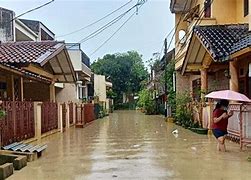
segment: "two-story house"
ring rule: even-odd
[[[188,90],[191,92],[193,99],[199,101],[204,100],[204,95],[209,92],[216,90],[222,90],[229,89],[234,91],[243,93],[251,99],[251,36],[250,32],[251,28],[251,0],[245,0],[171,0],[170,9],[175,15],[176,28],[175,41],[175,51],[176,87],[177,93]],[[228,127],[229,135],[235,137],[240,140],[240,144],[244,143],[251,142],[250,107],[248,106],[243,110],[239,104],[235,104],[232,108],[235,112],[233,117],[230,118]],[[194,106],[194,115],[200,119],[204,127],[211,128],[212,118],[211,116],[213,107],[209,102],[209,107],[203,103],[203,106]]]
[[[251,97],[250,72],[250,62],[247,57],[249,53],[247,49],[249,45],[248,41],[249,37],[250,22],[250,4],[249,0],[198,0],[200,1],[190,0],[186,1],[182,0],[171,0],[170,10],[175,14],[176,30],[175,40],[176,78],[176,88],[178,92],[184,89],[190,89],[193,93],[193,97],[199,99],[202,93],[208,92],[213,90],[230,89],[235,91],[239,91]]]
[[[2,43],[1,54],[6,53],[7,45],[6,43],[13,43],[7,46],[12,48],[9,53],[13,52],[13,56],[9,60],[15,62],[15,66],[21,70],[36,74],[43,77],[50,78],[52,85],[47,86],[35,81],[34,82],[24,81],[18,77],[13,77],[13,84],[9,76],[5,78],[1,77],[0,82],[1,83],[0,90],[2,99],[10,98],[11,91],[6,89],[16,89],[19,93],[24,91],[19,89],[35,87],[40,91],[27,91],[32,93],[26,93],[27,95],[21,95],[11,96],[11,99],[29,99],[46,101],[44,100],[52,100],[60,102],[67,102],[69,101],[78,102],[88,98],[87,91],[87,82],[90,82],[91,73],[90,66],[90,60],[86,54],[80,49],[80,44],[67,44],[61,41],[55,41],[55,34],[40,21],[15,18],[15,14],[13,11],[2,8],[0,10],[0,39]],[[36,62],[43,59],[49,59],[54,59],[49,63],[51,67],[40,66],[33,67],[30,62]],[[43,97],[39,98],[43,93],[38,93],[42,90],[49,93]],[[22,63],[17,63],[16,59],[21,59],[23,58]],[[18,88],[14,88],[15,82],[17,83]],[[55,69],[54,77],[51,72]],[[54,56],[51,55],[51,52],[54,52]],[[68,75],[63,73],[67,71]],[[12,88],[9,85],[14,84]],[[33,95],[33,92],[38,92]]]
[[[65,84],[59,83],[56,84],[57,100],[60,102],[68,102],[66,101],[80,102],[89,100],[88,90],[88,86],[90,83],[92,73],[90,67],[90,60],[88,56],[82,51],[79,43],[67,43],[66,45],[74,70],[76,74],[77,81],[73,83],[69,83]]]

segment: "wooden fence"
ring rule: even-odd
[[[1,140],[1,145],[7,145],[15,141],[20,141],[31,138],[35,136],[35,132],[34,111],[34,107],[33,102],[25,101],[4,101],[1,106],[0,108],[6,112],[6,116],[0,120]]]
[[[56,129],[58,129],[58,105],[57,103],[49,102],[43,102],[41,107],[41,132],[44,133],[45,133],[49,131]]]
[[[77,127],[80,123],[83,128],[85,124],[90,122],[94,120],[94,104],[85,104],[63,103],[63,104],[51,102],[41,102],[19,101],[5,101],[0,104],[0,108],[6,112],[6,116],[0,120],[0,129],[1,141],[0,145],[3,146],[16,142],[22,141],[31,138],[40,139],[44,135],[49,132],[53,130],[57,130],[63,132],[67,128],[68,128],[75,123]]]

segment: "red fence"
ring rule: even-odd
[[[84,118],[86,123],[88,123],[94,120],[95,119],[94,110],[94,104],[84,104]]]
[[[58,107],[57,103],[49,102],[43,102],[41,108],[42,106],[42,110],[41,115],[42,116],[41,121],[41,131],[42,133],[46,133],[47,132],[58,128]]]
[[[95,119],[94,110],[94,104],[76,104],[75,115],[76,113],[76,126],[79,127],[83,127],[83,125],[92,121]]]
[[[16,141],[21,141],[35,136],[35,132],[34,113],[34,106],[32,102],[24,101],[23,102],[19,101],[4,101],[1,106],[1,110],[2,109],[6,112],[6,116],[0,120],[1,128],[1,145],[4,146]]]
[[[69,121],[70,125],[73,124],[73,118],[74,108],[74,104],[73,103],[69,103]]]

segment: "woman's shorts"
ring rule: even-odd
[[[212,130],[214,135],[218,140],[219,137],[224,136],[228,134],[227,131],[223,131],[218,129],[214,129]]]

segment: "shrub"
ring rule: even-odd
[[[158,113],[156,111],[156,107],[157,105],[155,100],[153,99],[150,91],[146,89],[142,89],[144,90],[140,91],[139,95],[139,99],[137,105],[139,107],[144,109],[145,110],[145,114],[150,115]]]
[[[177,122],[185,127],[189,127],[193,121],[192,120],[192,114],[191,110],[187,106],[190,101],[191,103],[191,96],[190,98],[189,93],[185,92],[186,93],[178,94],[177,93],[176,100],[176,113],[175,118]]]

